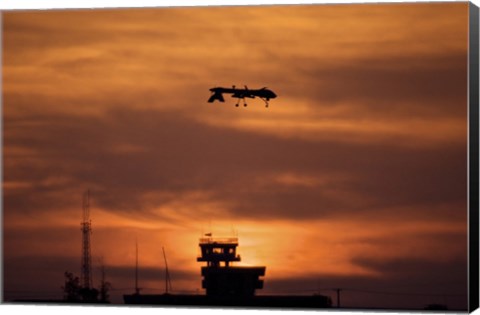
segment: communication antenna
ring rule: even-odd
[[[172,289],[169,272],[168,267],[167,260],[165,252],[163,245],[162,248],[165,264],[165,294],[168,294],[170,288],[171,291]]]
[[[139,295],[141,289],[138,286],[138,245],[137,238],[135,243],[136,245],[136,258],[135,275],[135,294],[138,295]]]
[[[90,205],[89,196],[90,194],[88,189],[83,195],[83,221],[81,222],[82,240],[82,249],[81,272],[81,280],[84,288],[89,289],[92,283],[91,262],[91,250],[90,246],[91,226],[91,221],[89,217],[90,209]]]

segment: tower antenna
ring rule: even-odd
[[[89,289],[92,283],[91,262],[91,249],[90,245],[91,227],[91,221],[89,217],[90,211],[90,203],[89,198],[90,194],[88,189],[83,195],[83,221],[81,222],[82,240],[82,250],[81,273],[81,281],[84,289]]]

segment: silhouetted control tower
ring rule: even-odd
[[[206,289],[207,296],[251,297],[255,295],[255,289],[263,289],[263,280],[258,278],[265,275],[266,267],[262,266],[248,267],[243,267],[231,266],[230,262],[237,262],[241,260],[240,256],[236,254],[236,249],[238,242],[238,238],[217,238],[207,237],[200,239],[199,245],[201,250],[201,256],[196,259],[200,262],[207,262],[207,266],[201,267],[201,273],[203,277],[202,284],[202,288]]]
[[[207,262],[206,266],[201,266],[202,286],[206,291],[206,295],[200,294],[134,294],[124,295],[125,304],[160,305],[211,306],[259,307],[294,308],[303,308],[314,309],[331,307],[332,303],[330,297],[316,294],[307,296],[303,295],[255,295],[255,289],[263,289],[263,281],[260,277],[265,275],[266,267],[261,266],[249,267],[232,266],[235,262],[239,262],[242,258],[235,252],[239,242],[237,238],[213,238],[210,233],[201,238],[199,244],[201,252],[196,261]]]

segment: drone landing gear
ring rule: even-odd
[[[247,105],[248,104],[244,101],[246,100],[242,98],[241,100],[243,101],[243,106],[246,107]],[[235,105],[237,107],[239,107],[240,101],[240,97],[238,101]]]
[[[242,104],[243,102],[243,106],[245,107],[249,106],[248,105],[245,100],[244,98],[239,98],[236,104],[234,105],[237,107],[239,107],[241,102]],[[269,103],[268,100],[262,98],[262,99],[265,103],[265,107],[267,108],[269,107]]]
[[[267,99],[261,98],[265,103],[265,107],[268,108],[269,107],[269,103]]]

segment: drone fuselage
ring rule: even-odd
[[[268,107],[268,100],[278,97],[272,90],[266,88],[258,89],[249,89],[246,87],[243,89],[238,89],[234,87],[230,88],[216,87],[209,90],[214,94],[209,98],[208,102],[213,102],[217,100],[224,103],[223,93],[232,94],[231,97],[241,99],[258,97],[265,101],[265,102]],[[245,101],[244,104],[246,106]]]

